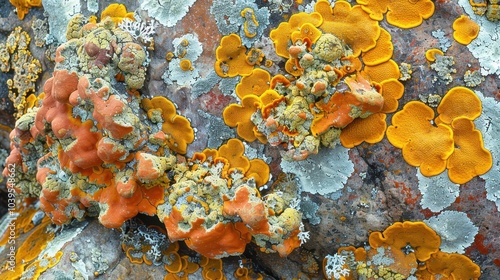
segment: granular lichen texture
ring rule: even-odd
[[[500,197],[500,92],[499,1],[363,0],[149,0],[145,1],[13,0],[0,3],[0,234],[0,279],[478,279],[497,279],[500,274],[500,243],[498,239]]]

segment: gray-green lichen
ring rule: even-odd
[[[199,70],[195,63],[198,58],[201,54],[203,50],[202,45],[198,39],[198,35],[195,33],[190,33],[174,39],[172,43],[174,47],[174,51],[173,53],[175,57],[169,63],[169,65],[162,77],[165,83],[170,85],[175,82],[179,85],[184,86],[189,86],[195,83],[195,82],[200,76]],[[193,66],[189,69],[182,69],[181,63],[189,63]]]
[[[439,30],[432,31],[431,33],[433,37],[439,40],[439,49],[440,49],[444,52],[446,52],[451,45],[451,40],[447,37],[446,36],[445,32],[441,29],[437,29]]]
[[[467,70],[464,75],[464,81],[467,87],[475,87],[477,86],[485,80],[485,79],[481,74],[480,72],[475,70],[473,71]]]
[[[443,81],[446,85],[452,82],[453,78],[451,75],[452,73],[456,73],[456,69],[452,68],[455,63],[454,60],[455,59],[451,56],[447,56],[436,54],[435,58],[437,59],[430,65],[431,69],[435,70],[437,72],[437,76],[433,76],[433,82],[439,81]]]

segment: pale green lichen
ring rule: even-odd
[[[210,9],[211,14],[214,15],[219,30],[223,35],[227,35],[231,33],[239,33],[243,45],[249,47],[261,37],[269,22],[270,13],[267,7],[259,8],[253,1],[247,0],[215,0]],[[243,15],[240,13],[247,8],[251,9]],[[254,18],[257,24],[251,19]],[[248,33],[252,35],[248,36],[247,37]]]
[[[440,29],[436,30],[431,32],[431,33],[434,38],[438,39],[439,43],[439,49],[440,49],[444,52],[446,52],[451,45],[451,41],[446,35],[444,31]]]
[[[430,67],[437,72],[437,76],[434,76],[432,81],[435,82],[439,81],[443,81],[446,85],[452,82],[453,78],[450,74],[456,73],[456,69],[455,69],[451,67],[455,64],[454,59],[452,56],[446,56],[437,54],[435,57],[437,59],[432,63],[431,63]]]
[[[354,170],[354,166],[353,162],[349,160],[348,149],[340,146],[333,149],[321,149],[318,154],[309,156],[308,158],[302,161],[282,161],[281,166],[283,171],[289,173],[295,173],[300,181],[301,189],[304,192],[316,193],[323,195],[336,192],[338,190],[342,189],[350,176]]]
[[[486,17],[478,15],[473,12],[472,7],[469,2],[469,0],[458,0],[458,4],[462,7],[470,18],[480,26],[478,36],[470,44],[466,45],[474,57],[478,59],[481,66],[481,73],[484,77],[489,74],[494,74],[500,77],[500,39],[498,35],[500,32],[500,25],[496,22],[489,21]]]
[[[474,225],[464,212],[453,211],[443,211],[438,216],[432,217],[424,221],[431,228],[441,237],[441,243],[440,247],[441,251],[449,253],[457,253],[461,254],[465,253],[465,249],[473,244],[475,236],[478,232],[478,227]]]
[[[149,16],[150,16],[157,20],[158,22],[167,27],[172,27],[186,15],[189,9],[197,0],[185,0],[181,1],[175,0],[146,0],[141,2],[141,9],[147,10]]]
[[[483,136],[484,147],[491,152],[493,160],[492,168],[486,173],[480,176],[485,182],[485,186],[487,193],[487,199],[496,203],[498,209],[500,209],[500,141],[498,141],[498,135],[500,135],[500,123],[496,120],[500,119],[500,105],[493,97],[485,97],[480,91],[475,91],[475,92],[481,100],[483,111],[481,115],[475,120],[475,124],[478,130],[480,130]]]

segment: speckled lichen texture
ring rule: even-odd
[[[255,244],[249,243],[243,257],[255,264],[255,269],[270,279],[292,279],[303,273],[312,279],[322,279],[321,261],[327,254],[334,255],[340,246],[363,246],[367,243],[370,232],[383,230],[396,221],[440,221],[436,217],[443,211],[457,211],[467,216],[471,224],[455,225],[450,230],[456,230],[463,234],[474,234],[477,227],[475,238],[466,244],[452,244],[482,268],[481,279],[497,279],[500,274],[500,216],[499,161],[500,151],[492,150],[494,170],[457,187],[443,174],[433,178],[422,178],[418,169],[406,163],[400,150],[396,148],[385,138],[376,144],[363,144],[347,149],[338,144],[335,151],[325,150],[301,163],[282,163],[279,149],[256,141],[245,144],[251,158],[261,158],[269,164],[272,178],[262,190],[263,195],[274,185],[298,184],[301,191],[300,202],[305,230],[310,232],[310,240],[285,258],[261,252]],[[145,85],[138,91],[143,97],[166,96],[177,106],[177,113],[189,119],[196,133],[194,142],[188,145],[186,157],[206,148],[216,149],[230,138],[237,137],[236,131],[224,124],[222,113],[225,107],[238,101],[234,88],[240,78],[221,78],[214,71],[216,49],[225,33],[220,30],[224,16],[211,14],[222,7],[223,0],[164,1],[165,5],[177,2],[171,10],[151,13],[164,7],[142,9],[144,5],[158,1],[118,1],[138,14],[144,22],[156,22],[154,45],[145,46],[149,54]],[[411,65],[411,78],[404,81],[404,95],[399,101],[399,112],[407,102],[414,100],[428,100],[428,96],[443,95],[454,86],[467,86],[463,75],[478,70],[483,76],[472,89],[486,102],[480,119],[476,120],[476,127],[482,131],[486,149],[499,149],[499,136],[489,135],[497,132],[498,112],[500,112],[499,38],[490,41],[480,32],[480,39],[467,46],[460,44],[453,39],[452,22],[463,14],[476,18],[469,7],[463,8],[454,0],[435,0],[435,13],[420,25],[410,29],[401,29],[382,20],[379,25],[391,34],[394,47],[393,61]],[[120,232],[102,227],[95,219],[84,225],[70,225],[66,227],[81,227],[72,239],[62,245],[63,256],[59,263],[42,274],[41,279],[163,279],[164,268],[129,262],[120,245]],[[8,0],[0,0],[0,42],[4,42],[17,25],[22,27],[32,39],[29,49],[34,57],[40,61],[43,69],[36,84],[36,94],[42,92],[45,81],[51,77],[55,63],[51,58],[61,37],[59,31],[49,29],[49,39],[44,45],[36,44],[32,23],[39,19],[48,19],[49,26],[59,13],[66,15],[72,11],[57,11],[57,1],[42,1],[49,10],[39,7],[31,8],[23,21],[19,20]],[[284,73],[284,61],[275,55],[268,33],[295,13],[309,9],[309,1],[227,0],[240,8],[246,4],[253,8],[259,17],[268,16],[262,24],[265,29],[254,31],[260,38],[247,38],[244,44],[248,48],[261,44],[261,48],[275,64],[266,69],[273,74]],[[7,80],[12,79],[14,72],[0,72],[0,125],[14,128],[16,111],[8,95]],[[445,79],[441,79],[426,59],[425,51],[436,47],[454,59],[453,72]],[[241,257],[223,258],[223,269],[227,278],[231,279]],[[236,33],[244,37],[245,17],[226,22]],[[97,4],[87,5],[86,1],[80,1],[79,12],[88,18]],[[3,151],[9,151],[8,133],[0,129],[0,145]],[[187,73],[183,75],[179,62],[194,55]],[[2,191],[0,201],[0,214],[7,215],[6,193]],[[480,24],[499,31],[500,22],[488,22],[481,20]],[[180,48],[184,37],[201,46]],[[112,2],[100,0],[97,16]],[[482,56],[481,49],[492,50],[488,57],[475,58],[474,53]],[[181,251],[187,255],[197,255],[181,244]],[[0,252],[0,260],[6,260],[7,249]],[[297,174],[286,177],[279,176],[282,171]],[[1,171],[6,152],[0,152]],[[392,113],[387,115],[387,126],[391,124]],[[78,256],[77,261],[69,260],[72,253]],[[432,189],[447,187],[448,191],[436,191]],[[441,215],[441,220],[454,215]],[[165,59],[171,51],[173,59]],[[20,244],[27,236],[20,236]]]

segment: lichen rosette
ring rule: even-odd
[[[327,1],[318,1],[313,13],[299,13],[292,16],[288,22],[281,23],[277,29],[271,31],[270,37],[274,42],[277,54],[287,59],[285,66],[287,74],[271,77],[262,73],[263,69],[255,69],[242,78],[236,89],[236,93],[241,100],[241,104],[232,104],[225,109],[223,116],[226,124],[237,129],[238,134],[247,141],[259,140],[270,145],[282,147],[281,156],[286,160],[303,160],[312,154],[316,154],[321,146],[333,147],[340,142],[347,147],[353,147],[363,142],[376,143],[384,137],[386,126],[386,113],[394,112],[398,106],[398,99],[403,95],[404,87],[398,80],[399,71],[396,63],[391,60],[393,48],[390,34],[379,26],[378,21],[374,20],[358,5],[353,6],[344,2],[338,3],[332,8]],[[348,25],[354,27],[344,28]]]

